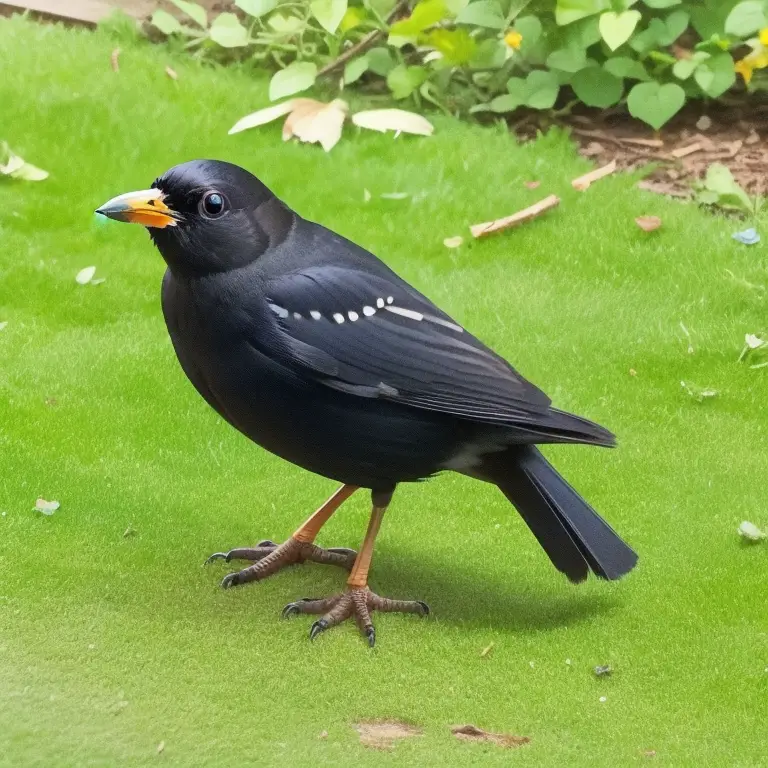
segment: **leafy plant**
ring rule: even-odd
[[[751,198],[747,193],[736,181],[731,172],[727,167],[719,163],[713,163],[708,168],[704,180],[697,185],[696,199],[700,204],[717,206],[750,215],[754,215],[761,209],[762,199],[758,197]]]
[[[768,87],[768,79],[760,70],[768,70],[768,0],[236,0],[237,12],[220,13],[211,21],[202,6],[188,0],[169,0],[179,9],[181,19],[158,9],[151,23],[164,34],[178,38],[199,55],[267,63],[277,69],[270,85],[270,99],[277,100],[308,90],[321,78],[340,90],[352,85],[389,93],[392,99],[421,105],[425,101],[448,113],[464,115],[486,112],[508,114],[523,108],[536,110],[569,109],[578,103],[602,109],[626,106],[631,115],[659,130],[692,98],[717,99],[737,86],[737,74],[750,90]],[[733,57],[742,50],[751,51],[741,58]]]

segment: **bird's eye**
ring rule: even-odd
[[[201,208],[204,215],[210,218],[215,218],[223,214],[225,210],[226,204],[224,196],[217,192],[208,192],[203,196],[201,203]]]

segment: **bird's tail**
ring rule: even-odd
[[[630,571],[637,563],[637,555],[565,480],[534,446],[527,447],[487,457],[483,467],[484,477],[495,483],[519,512],[555,566],[573,582],[583,581],[591,571],[600,578],[615,580]]]

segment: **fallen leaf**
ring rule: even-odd
[[[318,736],[319,739],[324,739],[328,738],[328,734],[329,735],[327,730],[322,730]]]
[[[656,750],[644,750],[641,754],[645,757],[653,757],[657,755]]]
[[[423,116],[400,109],[380,109],[378,110],[369,110],[355,113],[352,117],[352,122],[359,127],[374,130],[381,132],[393,131],[425,136],[432,136],[435,127]]]
[[[1,322],[0,323],[0,331],[4,330],[7,326],[8,325],[8,321],[3,321]]]
[[[760,137],[758,133],[753,129],[749,134],[744,140],[744,144],[751,145],[756,144],[760,142]]]
[[[656,216],[641,216],[634,219],[636,223],[644,232],[650,232],[656,230],[661,226],[662,222],[660,218]]]
[[[760,242],[760,236],[754,228],[748,228],[748,229],[738,232],[732,234],[732,238],[745,245],[753,245]]]
[[[637,376],[637,372],[634,368],[630,368],[629,370],[629,374],[634,377]]]
[[[96,270],[96,266],[88,266],[88,267],[81,269],[77,274],[75,278],[76,282],[81,285],[85,285],[91,282],[94,276]]]
[[[6,141],[0,142],[0,175],[26,181],[41,181],[47,178],[49,174],[45,171],[24,161],[21,157],[15,154],[10,148]]]
[[[163,752],[165,748],[165,743],[166,742],[162,741],[157,745],[156,752],[159,754]]]
[[[119,57],[122,50],[118,47],[113,50],[110,57],[111,67],[114,72],[119,72]]]
[[[617,170],[617,163],[615,159],[609,163],[588,173],[574,179],[571,183],[573,188],[584,192],[593,182],[612,174]]]
[[[607,696],[603,696],[600,696],[599,700],[601,703],[605,703],[607,700]]]
[[[540,181],[527,181],[523,184],[529,189],[535,189],[539,187],[541,183]]]
[[[492,642],[481,651],[480,656],[482,658],[488,657],[492,652],[494,647],[494,643]]]
[[[135,529],[129,526],[124,532],[123,534],[123,538],[127,538],[135,535],[136,533]]]
[[[471,226],[470,230],[474,238],[486,236],[518,225],[534,218],[559,205],[561,199],[554,195],[551,195],[546,198],[533,205],[507,217]]]
[[[365,746],[380,749],[391,749],[398,739],[422,735],[423,729],[407,723],[396,721],[375,721],[373,722],[361,722],[354,725],[360,736],[360,743]]]
[[[380,199],[395,200],[402,200],[406,199],[410,197],[410,193],[400,192],[392,192],[388,193],[384,193],[380,194]]]
[[[454,249],[460,247],[464,241],[462,236],[452,236],[444,239],[443,244],[448,248]]]
[[[675,159],[680,159],[703,149],[703,144],[700,142],[696,142],[687,146],[678,148],[674,150],[670,153]]]
[[[372,196],[370,192],[366,187],[363,192],[363,199],[365,203],[371,202],[370,201]]]
[[[745,343],[748,348],[753,350],[767,345],[768,342],[759,337],[755,334],[745,334]]]
[[[343,126],[348,110],[348,104],[338,98],[327,104],[317,102],[294,109],[287,117],[282,132],[283,140],[287,140],[294,136],[304,143],[319,143],[326,152],[330,151],[341,138]]]
[[[48,501],[42,498],[37,498],[35,505],[35,511],[38,511],[47,516],[53,515],[60,506],[60,502],[54,500]]]
[[[450,731],[460,740],[488,742],[509,748],[519,747],[530,742],[530,737],[509,734],[488,732],[473,725],[453,726]]]
[[[700,387],[690,382],[680,381],[681,386],[686,393],[698,402],[702,402],[707,399],[717,396],[719,390],[709,387]]]
[[[610,676],[613,671],[611,666],[606,664],[607,665],[599,665],[594,668],[594,674],[598,677]]]
[[[738,531],[739,535],[745,539],[752,542],[758,542],[768,538],[768,534],[759,529],[756,525],[748,521],[743,521],[739,526]]]
[[[171,79],[175,81],[178,80],[178,75],[176,71],[172,68],[170,66],[166,66],[165,69],[165,74]]]
[[[235,134],[248,129],[260,126],[273,121],[283,116],[287,115],[297,106],[303,102],[314,102],[314,100],[297,98],[264,108],[248,115],[237,121],[228,132],[229,135]]]

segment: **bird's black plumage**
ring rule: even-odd
[[[549,397],[366,250],[293,212],[253,176],[239,167],[216,161],[194,161],[173,168],[154,182],[175,219],[175,225],[149,230],[168,266],[162,289],[163,311],[176,353],[187,376],[208,403],[241,432],[270,451],[313,472],[348,484],[386,492],[400,482],[420,480],[448,468],[497,484],[522,515],[555,565],[573,580],[582,580],[590,570],[604,578],[617,578],[635,566],[636,555],[546,461],[533,444],[567,442],[611,446],[615,440],[608,431],[590,421],[552,408]],[[213,192],[223,198],[223,211],[207,212],[209,197]]]

